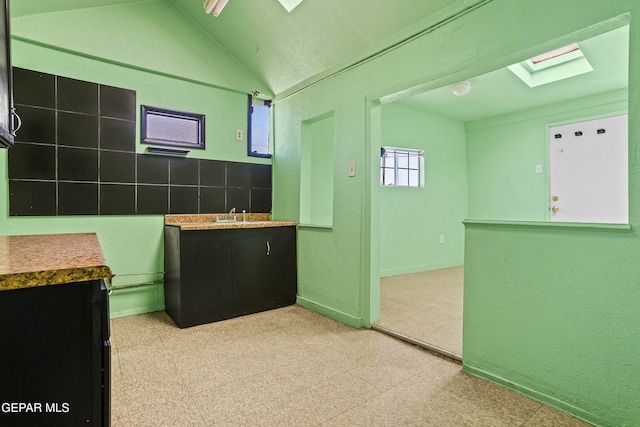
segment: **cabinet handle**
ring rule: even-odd
[[[271,246],[270,248],[270,243],[268,240],[266,243],[267,250],[266,255],[269,256],[270,254]]]
[[[14,137],[18,136],[16,135],[17,131],[21,128],[22,124],[21,118],[20,117],[17,113],[15,108],[11,108],[11,114],[13,114],[16,118],[18,123],[17,126],[11,133]]]

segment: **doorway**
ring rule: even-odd
[[[380,114],[380,144],[425,150],[425,188],[432,193],[421,193],[416,190],[380,188],[379,198],[380,212],[380,320],[377,326],[399,336],[439,347],[445,342],[438,335],[418,337],[420,324],[428,324],[427,331],[446,330],[441,319],[456,318],[457,312],[446,313],[446,304],[439,300],[437,286],[432,294],[425,294],[431,271],[436,278],[451,267],[463,265],[463,256],[456,260],[455,252],[464,252],[464,229],[461,223],[465,218],[508,221],[550,221],[550,155],[547,137],[549,123],[568,123],[580,121],[587,117],[605,117],[625,112],[627,108],[628,64],[628,25],[580,42],[578,45],[592,70],[568,77],[563,77],[532,87],[508,67],[466,80],[468,91],[461,97],[448,86],[403,98],[398,93],[381,99]],[[446,173],[455,170],[454,177],[464,181],[464,188],[446,189],[441,182],[451,182]],[[450,219],[463,229],[458,240],[455,228],[442,229]],[[426,316],[423,322],[412,310],[418,310]],[[463,346],[459,345],[445,350],[453,354]],[[440,217],[427,210],[435,207],[442,213]],[[371,159],[374,166],[376,147],[372,147]],[[443,316],[431,316],[426,311],[440,312]],[[403,309],[397,304],[399,299],[407,303]],[[386,117],[395,117],[391,126]],[[458,278],[463,283],[463,267]],[[445,249],[453,251],[444,257]],[[462,290],[458,304],[462,306]],[[398,211],[408,213],[398,217]]]

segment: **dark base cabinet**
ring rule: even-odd
[[[165,309],[180,328],[207,323],[294,304],[297,296],[296,230],[295,226],[209,230],[181,230],[179,226],[166,225],[165,230]]]
[[[110,426],[110,359],[108,293],[103,280],[9,290],[0,292],[0,426]]]

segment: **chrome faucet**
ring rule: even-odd
[[[230,211],[225,217],[225,220],[229,220],[230,219],[229,217],[236,212],[236,210],[234,206]]]

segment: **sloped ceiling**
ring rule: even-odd
[[[452,7],[463,8],[480,0],[403,0],[400,7],[386,0],[305,0],[289,13],[277,0],[230,0],[218,18],[204,13],[201,0],[167,0],[186,15],[193,24],[209,35],[225,50],[271,90],[272,94],[278,94],[325,71],[348,65],[421,29],[419,24],[437,13]],[[90,9],[135,3],[146,3],[160,0],[11,0],[11,16],[15,18],[83,9]]]

